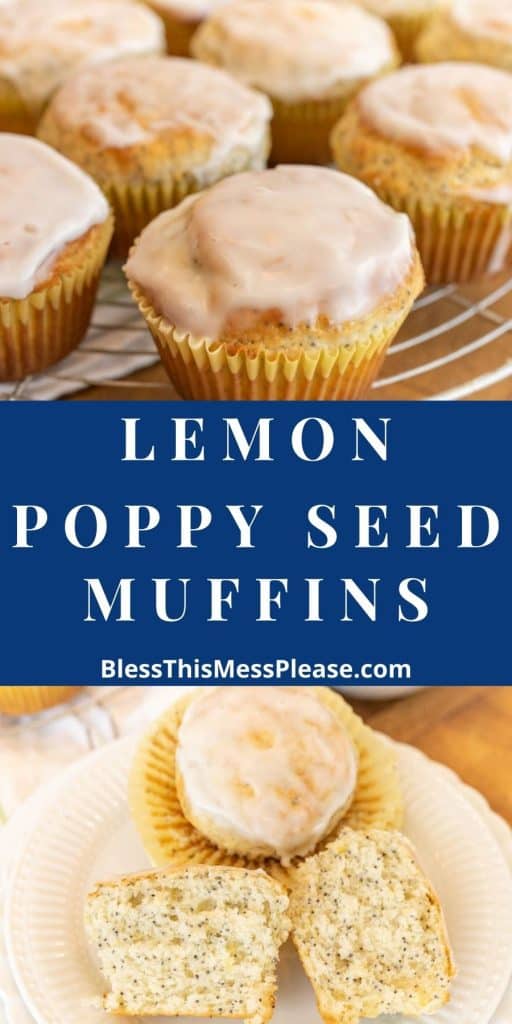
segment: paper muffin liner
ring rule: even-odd
[[[275,164],[290,163],[325,164],[331,162],[330,134],[334,126],[344,113],[349,102],[371,79],[367,78],[347,83],[341,95],[323,99],[292,102],[285,102],[270,96],[273,106],[271,163]],[[394,60],[379,73],[383,74],[392,71],[400,62],[398,51]]]
[[[426,278],[428,284],[465,283],[483,275],[503,270],[512,263],[512,207],[504,205],[476,202],[471,206],[469,202],[462,208],[447,201],[438,204],[426,203],[417,197],[397,195],[391,190],[378,190],[379,197],[396,209],[407,214],[412,222]]]
[[[232,343],[214,342],[181,333],[156,313],[137,286],[131,284],[131,291],[148,325],[171,381],[184,398],[195,400],[344,400],[355,399],[365,394],[377,375],[389,345],[405,316],[405,311],[397,312],[397,320],[391,325],[376,324],[373,332],[359,342],[345,345],[311,347],[307,349],[273,350],[262,346],[256,351],[245,351],[243,346],[234,347]]]
[[[187,20],[173,16],[172,12],[159,4],[156,0],[149,0],[149,4],[162,21],[164,25],[166,37],[167,51],[169,55],[174,56],[186,57],[190,56],[190,44],[193,36],[200,22]]]
[[[406,11],[386,18],[386,19],[395,37],[396,41],[404,62],[415,62],[416,43],[421,34],[428,26],[433,16],[431,11],[416,12],[410,11]]]
[[[131,770],[129,785],[129,801],[131,814],[147,853],[154,865],[222,864],[250,868],[263,867],[275,878],[286,885],[291,869],[270,858],[254,860],[238,855],[230,854],[214,845],[187,820],[182,810],[176,787],[175,760],[178,732],[185,710],[199,694],[194,693],[180,699],[156,721],[139,746]],[[395,754],[391,745],[362,722],[344,699],[326,688],[315,688],[315,694],[330,710],[347,730],[358,753],[359,763],[356,791],[348,812],[318,848],[325,846],[346,826],[358,829],[373,828],[392,829],[401,827],[403,820],[403,802]]]
[[[88,329],[99,280],[112,234],[112,218],[109,217],[98,232],[94,244],[90,245],[78,265],[55,280],[49,285],[33,292],[25,299],[17,300],[0,298],[0,381],[13,381],[21,379],[28,375],[40,372],[66,355],[78,345]]]
[[[37,126],[38,114],[26,108],[16,91],[11,85],[0,78],[0,132],[9,132],[15,134],[34,135]]]
[[[67,701],[79,691],[81,687],[71,686],[0,686],[0,713],[16,716],[35,713]]]
[[[114,212],[115,229],[110,253],[117,258],[124,259],[128,254],[132,244],[146,226],[159,214],[178,205],[185,198],[202,190],[207,184],[200,176],[200,167],[197,174],[190,173],[171,177],[154,182],[131,183],[120,179],[104,182],[96,179],[103,190]],[[238,172],[262,169],[266,164],[269,148],[269,135],[265,135],[262,140],[261,148],[253,153],[245,150],[234,151],[228,156],[216,175],[209,180],[208,185]]]

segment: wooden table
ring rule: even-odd
[[[366,396],[373,400],[418,400],[441,395],[448,398],[487,400],[512,400],[512,280],[508,274],[491,277],[473,285],[432,290],[422,297],[398,336],[384,363],[377,386]],[[168,380],[160,363],[137,373],[120,385],[90,388],[73,396],[79,399],[176,400],[180,397]]]
[[[480,791],[487,799],[493,809],[501,815],[512,825],[512,686],[506,687],[433,687],[402,700],[387,702],[350,701],[358,712],[373,727],[400,741],[414,745],[431,757],[449,766],[467,783]]]

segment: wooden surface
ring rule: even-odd
[[[367,397],[373,400],[413,400],[439,396],[479,400],[512,400],[512,282],[509,275],[498,275],[473,285],[434,292],[435,302],[430,302],[429,296],[423,296],[419,305],[412,313],[389,352],[380,374],[380,380],[391,382],[372,389]],[[179,396],[168,380],[160,363],[116,384],[91,388],[72,396],[78,399],[119,400],[177,400]],[[408,346],[407,342],[418,338],[419,342]]]
[[[449,766],[467,783],[480,791],[488,800],[492,808],[500,814],[512,825],[512,686],[506,687],[433,687],[399,701],[385,702],[351,701],[354,707],[370,725],[398,740],[416,746],[429,756]]]

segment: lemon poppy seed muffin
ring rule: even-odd
[[[417,41],[416,56],[419,61],[428,63],[441,60],[457,60],[487,64],[512,71],[512,0],[498,0],[494,2],[487,0],[452,0],[425,28]]]
[[[439,1011],[449,1001],[451,982],[456,972],[442,909],[437,894],[420,867],[415,849],[407,838],[398,832],[373,829],[358,832],[344,827],[336,839],[322,852],[310,858],[295,870],[292,877],[290,908],[293,940],[314,990],[320,1015],[326,1024],[352,1024],[390,1014],[393,1020],[414,1018]]]
[[[384,19],[389,25],[393,32],[403,59],[408,62],[414,60],[416,43],[420,35],[429,25],[434,15],[439,11],[444,9],[448,0],[358,0],[362,5],[372,13]]]
[[[73,72],[87,64],[97,64],[128,54],[161,53],[165,48],[165,36],[162,22],[150,9],[130,0],[44,0],[14,0],[0,8],[0,130],[33,134],[46,104],[57,87]]]
[[[163,210],[173,207],[187,195],[238,171],[264,168],[269,151],[271,107],[266,97],[249,89],[222,71],[188,59],[160,57],[127,58],[100,68],[89,69],[70,79],[55,96],[41,122],[39,136],[90,173],[107,195],[115,214],[114,252],[125,257],[131,244],[147,223]]]
[[[145,872],[98,883],[86,899],[85,929],[108,988],[100,1001],[107,1012],[131,1016],[200,1017],[241,1019],[250,1024],[264,1024],[272,1018],[276,998],[279,949],[289,934],[288,898],[284,889],[261,870],[251,871],[229,866],[198,866]]]
[[[107,202],[95,183],[76,166],[39,141],[25,136],[0,133],[0,335],[0,380],[18,380],[29,374],[39,372],[71,351],[81,340],[88,326],[99,280],[112,234],[112,218]]]
[[[248,689],[234,686],[213,688],[205,692],[188,706],[180,726],[176,756],[176,777],[179,799],[186,818],[213,843],[230,853],[246,855],[253,859],[271,857],[286,865],[294,858],[312,852],[323,838],[331,832],[347,811],[353,799],[357,778],[357,753],[347,730],[331,711],[306,689],[297,687],[259,687]]]
[[[132,250],[125,269],[135,299],[150,328],[171,379],[185,397],[199,399],[350,399],[364,393],[375,377],[388,346],[423,286],[423,276],[409,221],[380,202],[372,192],[353,179],[326,168],[285,165],[271,170],[234,175],[156,218],[141,235]]]
[[[367,81],[395,67],[400,62],[396,45],[387,24],[356,5],[319,0],[236,0],[222,7],[202,24],[192,42],[192,52],[199,59],[226,69],[246,83],[266,93],[271,99],[274,107],[272,160],[276,162],[324,163],[329,157],[329,132],[351,96]]]
[[[165,27],[167,40],[167,50],[170,55],[179,56],[188,56],[190,52],[190,44],[193,36],[200,24],[218,8],[229,0],[144,0],[160,17]]]
[[[331,139],[337,167],[367,183],[387,203],[410,216],[428,282],[434,283],[469,280],[485,273],[501,270],[510,263],[512,239],[512,75],[487,66],[453,62],[404,68],[362,91],[335,128]]]

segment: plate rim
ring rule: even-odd
[[[24,859],[51,801],[50,796],[45,800],[42,793],[34,823],[24,837],[19,847],[15,864],[10,873],[8,889],[6,894],[3,926],[5,943],[10,969],[23,1002],[37,1024],[55,1024],[56,1018],[44,1013],[28,988],[30,979],[25,980],[26,973],[18,959],[18,950],[16,944],[19,934],[14,921],[17,888],[16,884],[24,869]],[[477,797],[484,807],[510,834],[510,844],[512,848],[512,832],[507,822],[493,811],[483,794],[464,783],[453,770],[429,757],[413,745],[396,741],[380,733],[383,738],[399,751],[425,765],[430,769],[441,775],[475,822],[486,831],[488,841],[494,849],[494,853],[504,866],[510,879],[510,897],[512,905],[512,870],[502,845],[472,799],[466,795],[467,790]],[[133,749],[140,740],[140,732],[115,739],[66,767],[57,785],[48,784],[54,799],[63,790],[68,788],[75,775],[80,776],[87,766],[107,758],[115,748],[116,758]],[[509,956],[509,973],[503,984],[491,983],[492,974],[484,991],[494,991],[492,996],[485,996],[492,1005],[490,1010],[485,1009],[484,1018],[479,1017],[478,1024],[491,1024],[503,998],[512,984],[512,944]],[[37,991],[41,988],[34,973],[31,978]],[[24,949],[23,963],[31,965]],[[139,1018],[132,1019],[138,1022]]]

